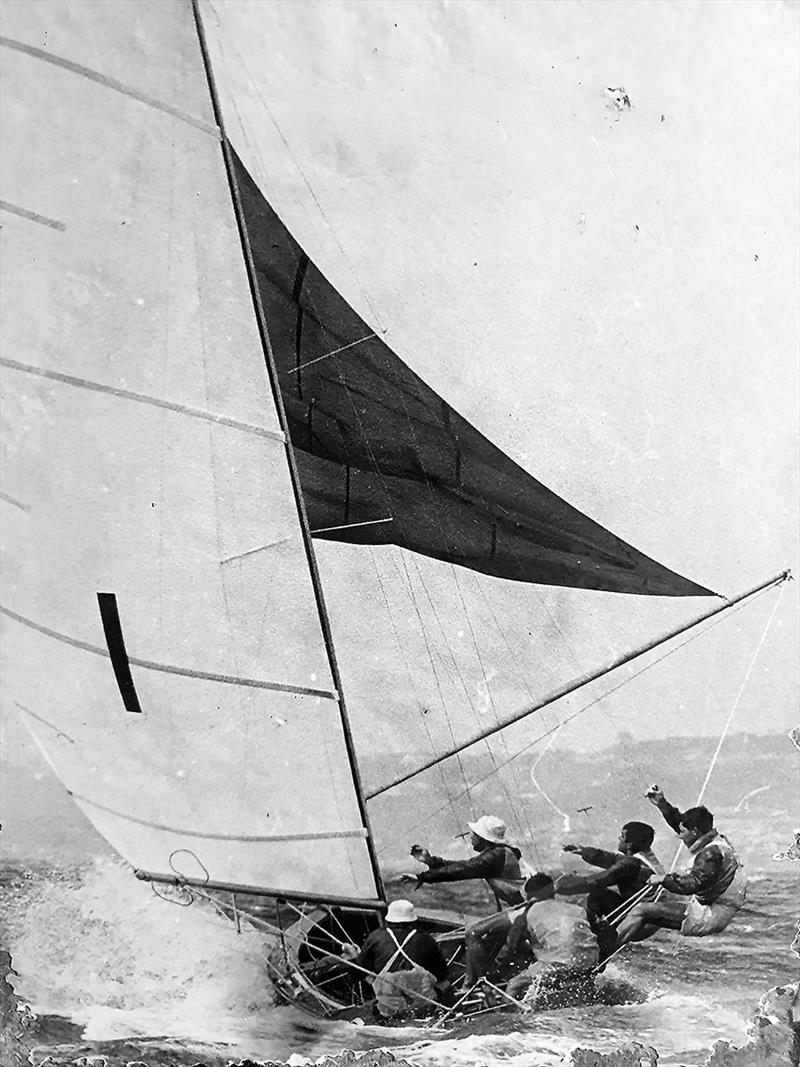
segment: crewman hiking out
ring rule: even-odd
[[[437,999],[447,999],[449,988],[447,963],[438,945],[432,936],[417,928],[417,914],[414,906],[409,900],[395,900],[390,903],[386,913],[385,926],[370,933],[358,953],[353,955],[350,962],[373,973],[375,977],[370,979],[375,996],[374,1012],[379,1019],[397,1019],[408,1014],[421,1015],[430,1013]]]
[[[680,896],[689,896],[688,902],[674,899],[660,899],[635,905],[618,926],[618,944],[643,940],[661,928],[678,929],[683,936],[698,937],[719,933],[727,927],[746,899],[746,877],[742,863],[731,843],[715,829],[712,813],[702,806],[690,808],[682,813],[668,801],[658,786],[651,786],[646,795],[661,812],[666,822],[679,836],[693,857],[692,868],[685,873],[652,874],[649,884]]]
[[[579,855],[584,862],[600,870],[587,874],[566,874],[557,879],[556,890],[561,896],[587,893],[586,912],[591,927],[598,939],[601,961],[611,954],[617,943],[615,927],[604,921],[605,917],[618,912],[621,906],[643,888],[652,874],[664,874],[664,868],[652,850],[654,831],[650,825],[639,822],[628,822],[621,829],[616,852],[575,844],[563,845],[563,851]]]
[[[563,1007],[592,1000],[595,996],[594,976],[599,957],[597,940],[582,908],[572,903],[555,898],[556,890],[552,877],[544,873],[536,873],[525,883],[526,903],[523,909],[516,911],[514,921],[505,943],[497,956],[497,964],[502,965],[518,962],[526,947],[532,950],[536,960],[510,980],[506,988],[509,995],[521,1000],[532,983],[536,983],[535,999],[538,1007]]]
[[[526,879],[521,864],[521,851],[506,840],[507,825],[496,816],[484,815],[473,823],[468,822],[472,847],[476,855],[466,860],[448,860],[430,854],[428,850],[416,845],[411,849],[411,855],[428,868],[416,875],[402,875],[401,880],[415,882],[417,886],[445,882],[484,879],[492,890],[499,910],[497,914],[467,926],[465,933],[466,963],[465,983],[469,987],[490,967],[495,954],[503,943],[513,920],[513,915],[507,909],[524,903],[523,888]]]

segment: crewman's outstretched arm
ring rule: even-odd
[[[621,853],[586,846],[580,846],[577,851],[583,861],[592,866],[603,868],[612,868],[620,859]]]
[[[483,878],[491,878],[498,877],[502,872],[504,861],[503,856],[491,850],[486,850],[466,860],[450,861],[437,857],[430,857],[430,867],[418,874],[418,881],[423,884]]]
[[[652,786],[646,793],[647,798],[658,808],[668,825],[677,833],[679,832],[681,814],[680,810],[670,803],[658,786]]]
[[[556,884],[557,892],[566,895],[573,895],[618,885],[622,879],[629,878],[637,874],[640,868],[638,861],[632,858],[618,854],[606,854],[613,856],[613,863],[603,869],[585,875],[575,874],[565,874],[558,878]]]

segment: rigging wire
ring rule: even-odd
[[[361,437],[370,459],[371,464],[383,491],[387,513],[391,513],[391,498],[382,472],[376,458],[368,435],[365,431],[361,415],[346,381],[344,373],[337,356],[332,356],[331,361],[341,385],[344,393],[349,399],[355,420],[359,426]],[[455,737],[447,709],[446,702],[425,627],[402,550],[398,546],[397,551],[405,573],[412,605],[417,616],[434,679],[453,744],[455,744]],[[474,806],[466,777],[463,761],[459,755],[457,762],[465,788],[460,795],[466,796],[474,815]],[[308,293],[307,298],[319,322],[319,316],[312,294]]]
[[[488,609],[495,627],[501,638],[509,655],[509,659],[516,669],[516,672],[523,686],[527,690],[531,703],[535,702],[536,698],[535,694],[528,680],[527,676],[518,665],[516,656],[512,648],[507,636],[500,623],[490,599],[486,594],[480,581],[480,577],[477,572],[473,572],[473,581],[475,586],[482,598],[484,603]],[[535,780],[533,776],[533,772],[539,761],[538,759],[531,769],[530,776],[533,783],[545,799],[552,805],[552,801],[547,796]],[[557,716],[551,708],[547,708],[548,718],[555,716],[555,721],[558,727],[557,731],[553,736],[554,741],[560,732],[562,724],[559,724]],[[537,857],[537,861],[541,863],[541,857],[531,830],[533,841],[533,847]],[[526,816],[530,822],[526,807]],[[507,754],[508,748],[506,743],[505,748]],[[544,752],[550,748],[549,744]],[[519,790],[519,785],[517,781],[517,787]]]
[[[759,641],[750,662],[724,726],[696,801],[696,806],[700,805],[704,795],[736,711],[755,664],[765,641],[783,594],[786,582],[781,582],[780,592],[774,603]],[[682,840],[677,848],[669,869],[669,874],[674,871],[685,846]],[[603,966],[625,949],[627,945],[635,942],[626,942],[618,947],[604,962]],[[657,902],[665,891],[663,885],[659,885],[652,902]],[[677,953],[679,944],[676,940],[672,955]],[[615,922],[619,922],[625,915],[620,915]],[[633,910],[632,906],[625,914]]]
[[[782,598],[786,583],[781,583],[779,594],[774,603],[757,646],[739,688],[724,726],[696,801],[694,806],[699,806],[703,799],[724,743],[755,664],[761,651]],[[680,841],[670,867],[670,873],[674,871],[684,846]],[[657,900],[660,893],[656,895]]]
[[[404,570],[411,598],[419,623],[421,632],[434,676],[451,739],[455,746],[455,735],[437,670],[434,661],[427,632],[413,589],[413,584],[402,549],[398,547],[397,551]],[[457,761],[460,775],[464,784],[464,791],[458,796],[466,796],[474,819],[476,816],[476,810],[471,793],[471,787],[467,784],[466,772],[461,755],[458,752]],[[423,582],[423,589],[427,590]]]
[[[275,129],[289,156],[292,160],[330,233],[370,309],[376,321],[381,325],[381,319],[365,288],[361,285],[351,262],[341,242],[335,232],[307,176],[274,115],[258,83],[253,79],[248,67],[231,36],[227,34],[238,57],[241,66],[249,83],[253,88]],[[411,591],[413,604],[425,638],[426,647],[444,711],[451,737],[453,737],[452,723],[450,719],[428,639],[424,631],[424,625],[409,577],[409,587]],[[486,679],[486,674],[470,616],[460,587],[454,565],[450,563],[474,644],[479,665],[481,669],[483,678]],[[486,738],[486,745],[498,776],[501,786],[506,794],[513,815],[519,825],[520,817],[513,804],[507,786],[499,774],[500,768],[509,764],[514,757],[508,758],[498,765],[490,743]],[[537,588],[536,593],[556,630],[570,652],[573,658],[578,663],[575,653],[557,621]],[[410,434],[414,442],[416,453],[421,454],[416,440],[414,424],[403,399],[403,405]],[[623,742],[622,747],[629,762],[640,774],[642,770]],[[362,426],[362,438],[369,449],[374,468],[380,478],[381,474]],[[496,718],[499,724],[499,716],[492,692],[487,681],[486,686],[488,696]],[[458,763],[468,796],[470,791],[466,785],[466,778],[460,755],[458,753]],[[423,475],[428,493],[433,494],[433,488],[423,467]],[[532,825],[526,807],[525,813],[532,842],[534,837]],[[339,349],[327,354],[325,358],[335,355],[337,351],[342,351],[359,342],[352,342]],[[344,380],[341,370],[337,365],[337,369],[345,392],[350,395],[349,390]],[[516,776],[516,771],[512,768],[512,775],[517,792],[520,792],[519,782]],[[211,1],[211,8],[214,13],[218,26],[222,27],[221,21]],[[450,653],[457,671],[461,673],[451,648]],[[243,136],[247,137],[245,128],[237,111]],[[503,739],[502,744],[508,754],[508,743]],[[424,581],[420,575],[420,580],[427,593]],[[558,731],[564,726],[563,722],[557,727]],[[605,713],[613,720],[608,711],[604,708]],[[388,602],[384,591],[384,599]],[[403,565],[407,572],[404,560]],[[384,492],[386,488],[384,483]]]
[[[404,661],[407,673],[410,678],[418,704],[422,709],[421,719],[432,753],[436,754],[436,748],[427,721],[423,702],[420,698],[415,677],[409,662],[405,644],[400,637],[391,608],[386,590],[380,573],[372,546],[368,546],[370,558],[386,605],[387,615],[391,624],[395,639]],[[451,805],[453,818],[459,830],[461,825],[456,812],[455,803],[452,799],[450,789],[443,766],[438,764],[443,789]]]
[[[390,506],[391,500],[383,476],[373,452],[368,436],[365,432],[358,410],[353,400],[338,361],[334,359],[333,362],[344,392],[350,399],[354,414],[360,426],[362,439],[369,453],[373,468],[378,477],[383,489],[387,511],[392,511]],[[440,698],[445,714],[453,743],[455,744],[455,736],[452,729],[452,724],[448,715],[444,696],[441,687],[433,658],[427,638],[423,621],[416,602],[410,580],[408,577],[410,591],[413,605],[419,619],[421,631],[425,639],[426,647]],[[287,141],[271,113],[270,117],[287,149],[292,157],[300,172],[306,185],[319,208],[325,222],[332,234],[355,278],[355,273],[337,237],[333,232],[332,228],[319,203],[308,180],[298,162],[292,154]],[[269,109],[258,87],[254,82],[245,65],[243,63],[245,74],[269,113]],[[369,306],[378,322],[382,327],[382,323],[368,295],[359,284],[362,291]],[[325,359],[330,358],[347,349],[357,342],[343,345],[339,348],[327,353]],[[313,298],[309,292],[306,297],[314,310],[316,318],[321,324],[321,320],[316,308]],[[462,762],[459,758],[459,764],[462,775],[462,779],[466,786],[466,776]],[[237,115],[244,136],[247,140],[246,130],[237,109]],[[384,591],[382,590],[387,606],[391,619],[391,610],[389,606],[389,602]],[[432,739],[426,723],[425,728],[432,744]],[[256,150],[255,155],[259,162],[261,162],[260,155]],[[471,807],[472,801],[468,789],[467,794]],[[373,559],[373,564],[377,574],[377,568]],[[239,54],[234,44],[233,46],[235,51]],[[394,621],[392,618],[392,625],[394,629]],[[385,328],[381,332],[386,333]],[[253,151],[252,145],[250,150]]]
[[[301,176],[329,231],[333,237],[347,265],[379,326],[382,333],[386,333],[382,320],[365,289],[361,285],[342,245],[335,233],[307,177],[270,109],[260,88],[253,78],[236,45],[224,29],[212,2],[211,6],[220,29],[230,42],[237,56],[245,76],[261,102],[286,149]],[[364,430],[360,415],[346,382],[336,354],[350,348],[353,344],[343,344],[340,348],[326,354],[326,359],[330,358],[338,376],[345,394],[350,400],[354,415],[361,429],[361,436],[370,456],[373,468],[378,476],[383,488],[388,513],[391,513],[390,498],[378,464],[372,451],[369,439]],[[247,136],[246,128],[234,100],[234,108],[244,138],[260,167],[266,173],[260,153]],[[412,591],[412,600],[420,621],[437,687],[443,707],[447,708],[422,622]],[[318,322],[323,325],[311,294],[307,292],[306,296],[313,309]],[[461,759],[459,761],[463,781],[466,787],[466,777]],[[452,740],[455,745],[455,737],[448,717]]]
[[[295,166],[307,190],[318,210],[346,265],[382,334],[387,332],[384,322],[368,292],[361,283],[352,263],[335,231],[300,162],[272,111],[260,86],[251,74],[248,66],[231,35],[224,27],[215,7],[213,0],[208,1],[221,31],[229,40],[237,57],[241,68],[267,114],[285,149]]]
[[[769,586],[741,604],[734,607],[726,614],[715,618],[703,630],[695,630],[685,639],[621,681],[615,686],[583,705],[564,719],[556,726],[548,729],[533,740],[527,743],[509,758],[508,762],[516,758],[565,725],[575,719],[607,697],[621,689],[652,668],[670,657],[685,646],[696,640],[732,616],[748,607],[757,600],[768,593],[774,586]],[[403,838],[443,810],[439,808],[429,814],[426,819],[403,830]],[[491,777],[491,773],[471,782],[472,788]],[[378,851],[381,855],[387,851],[388,845]],[[390,843],[400,840],[399,834]]]
[[[355,272],[316,195],[306,174],[292,151],[288,141],[273,114],[259,86],[250,73],[249,69],[230,34],[226,33],[212,2],[211,6],[223,37],[227,37],[239,59],[240,65],[247,79],[267,113],[285,148],[295,165],[315,203],[328,229],[334,238],[339,249],[377,321],[382,323],[366,291],[358,282]],[[450,734],[455,745],[455,739],[452,724],[441,687],[428,640],[424,630],[424,624],[409,580],[409,587],[412,591],[412,600],[425,638],[426,648],[431,665]],[[521,831],[522,829],[521,818],[507,785],[499,773],[499,769],[491,742],[487,738],[485,745],[498,774],[498,780],[507,800],[510,811]],[[484,679],[486,674],[472,623],[454,565],[450,563],[451,567],[475,648],[478,662]],[[388,506],[389,496],[380,470],[373,454],[368,438],[361,425],[361,436],[369,451],[373,467],[383,486]],[[400,395],[409,431],[417,454],[421,454],[416,438],[415,427],[401,391]],[[535,836],[527,806],[522,805],[528,829],[528,835],[536,852]],[[569,649],[569,644],[558,623],[553,616],[546,604],[542,602],[553,624]],[[251,145],[234,99],[234,106],[243,135],[252,153],[255,147]],[[499,722],[499,714],[488,682],[486,682],[487,693],[497,722]],[[521,790],[516,768],[512,768],[512,777],[515,790],[518,795]],[[433,494],[433,488],[423,466],[422,470],[426,488],[431,497]],[[347,349],[357,342],[352,342],[325,354],[327,358]],[[349,390],[344,380],[341,369],[336,360],[336,368],[345,392],[350,397]],[[466,788],[466,775],[460,755],[458,763],[462,779]],[[254,156],[263,167],[260,153],[255,149]],[[502,743],[504,751],[508,753],[507,743],[503,738]],[[360,422],[359,413],[353,403],[354,413]],[[314,306],[313,298],[308,294],[309,302]],[[420,580],[427,593],[424,581],[420,575]],[[472,805],[472,799],[467,789],[467,795]],[[457,671],[458,666],[450,648]],[[570,647],[573,658],[577,659]],[[541,594],[536,590],[541,601]]]
[[[467,622],[476,656],[496,723],[500,723],[500,715],[491,689],[489,680],[459,579],[456,567],[451,563],[450,568]],[[511,814],[514,818],[521,836],[525,837],[521,818],[507,786],[500,773],[492,746],[487,737],[485,741],[487,750],[497,773],[498,781],[505,795]],[[538,861],[540,859],[533,828],[527,806],[523,804],[522,808],[528,828],[528,838]],[[519,797],[522,790],[516,773],[516,768],[511,768],[513,785]],[[509,747],[504,736],[501,741],[507,756]],[[474,706],[465,684],[465,691],[471,704]],[[451,655],[456,662],[451,649]]]

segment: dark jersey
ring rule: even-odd
[[[376,974],[380,972],[397,952],[397,942],[403,945],[403,952],[399,953],[389,968],[390,972],[410,969],[409,960],[429,971],[438,982],[447,979],[447,964],[441,951],[433,937],[423,931],[415,930],[410,938],[404,943],[410,927],[398,926],[392,928],[397,939],[396,943],[387,929],[381,928],[370,933],[364,943],[358,956],[353,962]]]

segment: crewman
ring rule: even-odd
[[[499,910],[497,914],[467,926],[465,933],[466,963],[465,983],[468,988],[489,969],[496,952],[503,943],[513,920],[513,914],[507,910],[524,903],[523,889],[525,878],[521,865],[521,850],[506,840],[507,826],[499,817],[484,814],[474,823],[468,822],[471,844],[476,855],[466,860],[448,860],[430,854],[429,850],[416,845],[411,848],[411,855],[428,868],[416,875],[402,875],[401,880],[415,882],[417,886],[443,882],[484,879],[492,890]]]
[[[650,825],[639,822],[627,822],[621,829],[616,852],[575,844],[563,845],[563,851],[579,855],[584,862],[600,869],[594,874],[566,874],[557,879],[556,890],[560,895],[569,895],[587,893],[586,910],[590,925],[599,941],[601,961],[612,953],[618,942],[614,926],[603,921],[605,917],[619,912],[621,906],[643,888],[652,874],[664,874],[664,868],[653,851],[654,830]]]
[[[380,1019],[396,1019],[405,1015],[430,1013],[437,998],[446,998],[449,992],[448,967],[440,948],[432,936],[417,928],[418,917],[414,906],[409,900],[395,900],[390,903],[386,913],[385,926],[370,933],[357,954],[352,946],[344,946],[343,951],[352,963],[373,973],[375,977],[370,980],[375,996],[375,1014]]]
[[[535,955],[535,962],[510,980],[506,992],[516,998],[521,998],[533,981],[538,982],[537,999],[542,1007],[542,999],[549,1007],[562,1006],[594,998],[594,976],[599,960],[598,944],[583,909],[572,903],[555,899],[556,887],[551,876],[541,872],[530,877],[525,884],[526,904],[522,910],[518,911],[505,943],[497,955],[497,964],[511,963],[518,957],[527,943]]]
[[[698,937],[719,933],[727,927],[746,900],[746,876],[742,862],[730,842],[714,828],[713,814],[703,806],[692,807],[683,812],[670,803],[658,786],[652,786],[645,795],[661,812],[666,822],[679,836],[693,857],[692,869],[682,874],[652,874],[648,884],[688,898],[688,902],[674,899],[662,899],[636,905],[618,926],[618,944],[646,939],[660,928],[677,929],[683,936]]]

